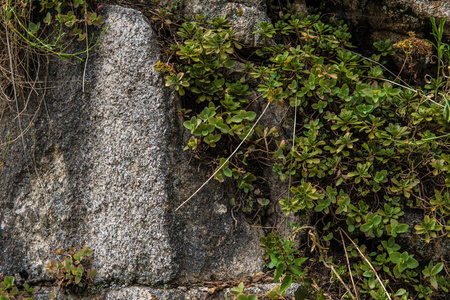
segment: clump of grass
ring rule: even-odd
[[[104,22],[94,1],[82,0],[71,1],[61,0],[50,1],[46,0],[31,1],[19,0],[0,0],[0,121],[5,113],[13,113],[18,120],[20,134],[12,137],[8,136],[7,141],[0,139],[0,147],[4,147],[18,140],[29,129],[31,124],[21,124],[21,115],[28,109],[30,100],[40,95],[42,101],[44,96],[39,94],[36,90],[45,90],[46,86],[45,77],[43,81],[38,77],[44,73],[45,65],[48,61],[42,59],[49,56],[54,56],[64,59],[75,59],[82,60],[87,57],[89,51],[97,45],[99,39],[88,35],[89,28],[93,26],[100,27]],[[83,43],[84,49],[75,53],[68,50],[73,42]],[[36,110],[31,114],[36,115]]]

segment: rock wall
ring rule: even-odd
[[[391,45],[410,38],[410,33],[421,41],[425,39],[435,41],[431,34],[432,28],[430,17],[436,18],[437,25],[442,18],[450,20],[450,4],[447,0],[435,1],[413,0],[409,1],[399,0],[378,0],[374,1],[362,0],[325,0],[323,1],[306,1],[309,9],[317,9],[324,13],[330,13],[343,20],[348,24],[353,37],[354,44],[370,53],[374,53],[376,50],[373,43],[387,40],[391,40]],[[419,53],[405,63],[406,55],[401,49],[395,49],[397,54],[388,58],[390,62],[390,68],[395,72],[401,72],[403,78],[407,78],[416,84],[424,84],[424,78],[427,74],[434,75],[436,71],[432,64],[427,64],[430,60],[429,54]],[[450,41],[450,22],[446,22],[444,29],[444,41]],[[416,51],[421,46],[415,46]]]
[[[209,185],[185,207],[175,213],[175,208],[191,194],[206,178],[207,168],[188,164],[189,156],[182,151],[185,142],[184,131],[176,113],[179,106],[179,99],[174,91],[164,87],[163,77],[153,69],[160,56],[155,36],[145,17],[139,11],[111,5],[104,12],[106,23],[110,28],[101,39],[101,45],[89,57],[86,64],[78,62],[51,61],[48,72],[49,84],[55,87],[47,91],[34,127],[24,136],[23,142],[14,142],[8,151],[5,164],[1,167],[0,214],[0,273],[10,275],[19,274],[29,282],[39,283],[50,279],[45,273],[45,264],[54,256],[52,249],[87,246],[94,250],[92,265],[98,272],[95,283],[100,284],[161,286],[167,283],[180,284],[197,282],[203,280],[224,280],[251,275],[262,270],[264,264],[259,243],[260,231],[249,226],[242,216],[232,217],[228,197],[223,196],[231,192],[218,183]],[[12,111],[5,115],[0,126],[2,141],[12,127],[14,137],[20,132],[15,115]],[[30,112],[37,111],[38,104],[27,108]],[[21,120],[25,124],[30,120],[25,113]]]
[[[403,0],[327,0],[323,1],[306,1],[309,8],[317,8],[324,12],[329,12],[335,14],[337,18],[346,20],[350,25],[354,34],[361,33],[361,38],[365,39],[369,47],[373,41],[390,38],[394,43],[408,36],[408,32],[413,31],[422,37],[431,32],[430,17],[450,19],[450,3],[445,0],[436,1],[414,0],[407,1]],[[448,37],[450,34],[450,23],[447,22],[445,30]]]
[[[111,5],[105,9],[104,16],[109,29],[101,39],[101,45],[90,54],[87,63],[53,60],[48,68],[48,82],[51,88],[30,104],[22,103],[19,109],[24,111],[19,119],[14,106],[4,112],[0,128],[0,144],[8,140],[8,131],[14,140],[6,154],[6,159],[0,171],[0,273],[19,276],[31,283],[42,284],[50,278],[45,274],[45,264],[54,256],[52,249],[87,246],[94,250],[93,267],[98,270],[97,285],[109,288],[97,292],[107,299],[151,299],[155,296],[177,299],[197,299],[207,295],[207,290],[159,290],[165,284],[180,285],[209,280],[229,280],[248,276],[263,270],[264,264],[259,244],[260,230],[250,226],[242,215],[232,216],[229,200],[233,191],[214,181],[176,213],[175,208],[200,186],[211,171],[206,166],[189,164],[189,153],[181,151],[188,139],[176,113],[180,104],[175,91],[164,87],[163,77],[152,68],[161,56],[155,36],[145,17],[139,11]],[[401,37],[408,31],[424,28],[429,16],[442,17],[450,13],[448,2],[428,1],[338,1],[306,2],[307,6],[326,8],[353,22],[354,27],[370,25],[374,32],[372,39],[387,32]],[[252,0],[231,2],[216,0],[206,3],[194,0],[190,2],[165,2],[180,5],[188,15],[203,13],[209,18],[225,13],[233,23],[241,42],[252,45],[261,43],[251,35],[260,21],[268,21],[265,2]],[[280,184],[275,180],[270,186],[275,187]]]

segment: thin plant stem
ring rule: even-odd
[[[7,16],[6,15],[6,11],[4,11],[5,32],[7,44],[7,48],[10,68],[11,76],[11,83],[12,83],[14,99],[17,112],[18,123],[20,132],[22,133],[22,127],[20,115],[21,114],[19,109],[18,102],[17,92],[16,88],[15,77],[12,58],[11,47],[9,39],[8,24]],[[27,169],[28,169],[28,173],[30,173],[28,166],[28,161],[25,142],[23,134],[21,134],[21,139],[25,157]]]
[[[214,174],[209,177],[194,193],[175,209],[175,211],[177,211],[188,202],[205,186],[211,181],[214,177],[226,164],[237,152],[243,144],[253,131],[256,126],[259,122],[267,110],[270,104],[270,102],[269,101],[261,114],[250,130],[238,146],[231,154],[226,160],[214,173]]]
[[[343,246],[345,253],[347,264],[349,272],[353,287],[355,294],[357,300],[359,300],[358,292],[357,292],[352,273],[350,264],[346,247],[344,239],[341,230],[340,232],[341,238],[343,245]]]
[[[380,278],[379,278],[378,274],[372,265],[367,259],[363,253],[361,252],[359,248],[347,234],[346,232],[341,229],[343,228],[339,228],[339,230],[340,232],[345,234],[346,236],[355,247],[358,252],[363,259],[373,271],[377,279],[384,291],[389,300],[392,300],[389,294]]]

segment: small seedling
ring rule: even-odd
[[[51,278],[55,280],[58,286],[58,290],[53,292],[49,296],[50,299],[55,299],[61,290],[66,290],[79,292],[80,291],[85,291],[93,281],[96,274],[96,270],[88,269],[85,267],[93,253],[94,252],[86,247],[78,251],[73,248],[71,248],[67,251],[63,249],[56,250],[55,253],[64,258],[60,261],[54,260],[49,263],[46,268],[47,274],[51,276]]]

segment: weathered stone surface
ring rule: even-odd
[[[152,68],[159,58],[159,52],[154,35],[147,21],[140,12],[112,5],[105,10],[106,26],[110,26],[96,51],[90,54],[86,66],[86,76],[83,80],[85,63],[53,61],[49,70],[49,82],[56,87],[46,93],[45,106],[29,134],[24,136],[25,156],[22,144],[14,143],[8,152],[7,160],[1,170],[0,209],[0,272],[8,276],[19,272],[29,281],[49,280],[45,273],[45,265],[53,256],[51,249],[88,246],[95,251],[91,266],[98,271],[97,284],[142,284],[156,286],[169,282],[175,283],[246,276],[261,270],[263,262],[258,240],[260,232],[248,225],[242,216],[231,217],[227,188],[215,183],[208,186],[187,205],[175,213],[174,209],[207,178],[202,167],[188,165],[189,156],[181,150],[184,145],[183,128],[176,115],[179,99],[172,90],[164,87],[163,77]],[[0,123],[0,134],[4,142],[9,126],[15,135],[19,132],[13,112]]]
[[[353,37],[353,42],[359,47],[371,53],[377,52],[372,43],[389,39],[392,45],[409,38],[413,35],[421,44],[415,45],[413,53],[408,59],[402,49],[395,48],[396,54],[387,58],[394,63],[389,66],[395,72],[401,72],[402,78],[409,78],[411,83],[424,84],[424,78],[427,74],[434,76],[436,71],[432,64],[428,64],[430,57],[430,51],[421,51],[425,39],[433,40],[430,17],[436,18],[437,25],[442,18],[450,19],[450,4],[447,0],[437,1],[413,0],[409,1],[397,0],[380,0],[376,1],[358,0],[327,0],[323,1],[307,1],[309,8],[317,8],[323,13],[331,13],[339,19],[345,20],[348,24]],[[444,29],[444,41],[450,39],[450,23],[447,22]]]
[[[145,299],[154,300],[203,300],[208,293],[208,288],[199,288],[189,289],[185,288],[181,289],[155,289],[139,286],[127,287],[113,286],[99,291],[93,295],[71,295],[63,293],[58,293],[58,300],[98,300],[99,298],[107,300],[147,300]],[[50,288],[43,288],[38,293],[35,300],[48,300],[48,294],[54,291]],[[209,298],[212,299],[220,299],[218,298]]]
[[[339,17],[350,20],[355,24],[363,22],[368,22],[375,30],[384,30],[407,33],[407,31],[420,29],[425,23],[428,24],[430,17],[441,18],[450,18],[450,4],[447,0],[436,1],[414,0],[409,1],[397,0],[382,0],[378,1],[358,0],[334,0],[332,1],[324,1],[307,3],[312,6],[318,6],[326,11],[333,10]]]
[[[222,184],[212,181],[196,196],[176,213],[171,220],[174,230],[171,231],[171,239],[174,246],[178,251],[177,262],[180,268],[178,273],[182,276],[177,278],[177,283],[186,283],[195,281],[218,280],[237,278],[259,272],[264,267],[263,256],[264,251],[259,247],[259,236],[263,234],[256,228],[252,228],[239,213],[232,216],[232,207],[229,203],[234,194],[232,190],[224,188]],[[177,157],[176,169],[174,176],[174,195],[179,201],[172,204],[171,210],[192,194],[207,178],[206,174],[210,175],[213,170],[202,168],[198,170],[186,164],[190,159],[186,153],[180,153]],[[187,144],[188,139],[186,135],[184,144]]]
[[[419,37],[431,32],[430,17],[450,19],[450,3],[445,0],[436,1],[416,0],[405,1],[403,0],[382,0],[378,1],[358,0],[336,0],[326,1],[306,1],[310,7],[317,7],[326,12],[333,12],[338,18],[347,20],[353,27],[353,33],[360,34],[360,39],[365,39],[369,47],[373,41],[390,38],[394,42],[406,38],[409,31],[415,32]],[[445,33],[450,35],[450,23],[447,22]],[[369,35],[372,38],[368,39]]]
[[[93,295],[79,297],[62,293],[59,294],[59,300],[96,300],[100,298],[107,300],[132,300],[136,299],[143,300],[166,300],[199,300],[208,299],[213,300],[232,299],[235,297],[231,292],[231,287],[220,291],[216,291],[207,287],[181,287],[174,289],[155,289],[141,286],[125,287],[119,287],[115,286],[99,291]],[[261,297],[275,287],[278,285],[273,283],[271,284],[261,284],[249,286],[245,286],[245,293],[248,295],[257,295]],[[48,293],[53,291],[49,288],[42,288],[37,295],[37,300],[48,300]],[[295,291],[302,285],[294,283],[286,291],[286,297],[290,300],[294,295]]]
[[[448,257],[450,250],[450,238],[446,236],[440,237],[438,243],[431,241],[429,244],[424,241],[425,235],[418,235],[414,227],[422,224],[424,220],[424,216],[423,212],[410,209],[405,211],[405,215],[400,218],[401,222],[407,224],[409,227],[408,231],[403,234],[399,235],[396,241],[398,244],[402,246],[402,251],[414,254],[414,258],[418,260],[421,264],[425,265],[432,261],[439,261],[444,257]]]
[[[192,18],[202,13],[208,21],[209,20],[217,16],[225,15],[232,23],[233,28],[236,34],[236,38],[241,42],[248,45],[260,45],[264,41],[261,35],[254,35],[253,32],[260,29],[256,26],[262,21],[270,22],[270,20],[266,14],[267,8],[265,1],[257,0],[238,0],[234,1],[222,0],[210,0],[206,1],[202,0],[164,0],[159,2],[165,6],[175,5],[182,10],[183,13]]]

